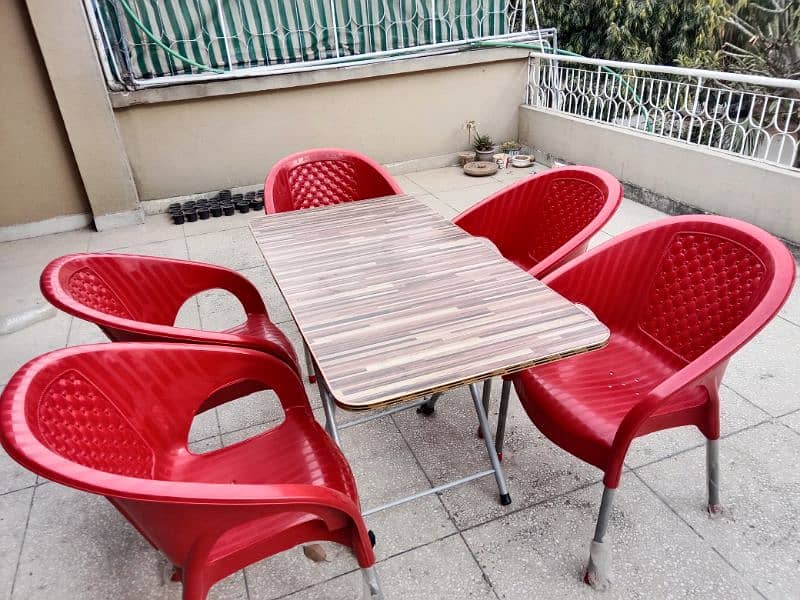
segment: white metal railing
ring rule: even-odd
[[[800,81],[676,67],[659,66],[532,52],[530,56],[529,79],[525,102],[529,105],[648,134],[692,144],[789,169],[800,170]]]
[[[323,68],[340,64],[382,61],[414,55],[450,52],[484,40],[544,41],[545,46],[555,46],[555,29],[531,31],[526,25],[529,2],[521,0],[276,0],[84,0],[106,76],[112,89],[138,89],[147,87]]]

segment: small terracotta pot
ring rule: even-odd
[[[461,167],[464,167],[467,163],[476,161],[476,153],[473,151],[464,151],[458,153],[459,163]]]

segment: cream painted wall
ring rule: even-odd
[[[43,220],[57,216],[88,212],[89,208],[82,183],[79,175],[23,0],[5,0],[0,3],[0,37],[3,41],[3,58],[0,62],[0,145],[0,226],[13,225]]]
[[[600,167],[607,170],[621,180],[708,212],[741,219],[759,226],[770,232],[793,242],[800,243],[800,173],[753,162],[668,140],[598,124],[564,115],[523,106],[519,112],[519,138],[549,154],[572,162]]]
[[[289,153],[312,147],[337,146],[362,151],[383,164],[452,153],[466,147],[466,133],[460,128],[465,121],[473,118],[481,124],[480,130],[500,141],[517,136],[518,107],[526,82],[526,58],[505,61],[328,84],[187,101],[135,106],[115,111],[141,200],[150,200],[261,182],[273,163]]]

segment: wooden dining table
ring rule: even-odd
[[[490,379],[605,346],[610,331],[594,316],[505,259],[490,241],[469,235],[413,195],[399,195],[263,216],[252,220],[250,227],[304,340],[311,367],[316,373],[328,431],[338,443],[338,430],[413,406],[430,405],[430,396],[468,384],[492,468],[364,512],[370,513],[494,473],[503,505],[511,501],[487,417]],[[372,412],[359,419],[337,426],[336,409]],[[500,410],[507,410],[510,382],[504,384]],[[485,382],[482,393],[476,385]]]

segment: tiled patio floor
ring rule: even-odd
[[[800,598],[800,359],[800,290],[797,286],[789,303],[771,325],[732,360],[723,387],[722,491],[726,514],[713,521],[704,512],[704,455],[700,433],[687,428],[659,433],[634,442],[609,529],[614,549],[613,585],[604,598]],[[554,447],[535,430],[517,404],[512,404],[504,463],[514,501],[510,507],[499,506],[491,477],[369,517],[368,524],[378,535],[379,571],[388,600],[471,599],[596,598],[580,581],[601,493],[600,473]],[[0,598],[26,599],[179,599],[180,586],[163,580],[165,563],[105,500],[35,478],[0,451]],[[0,245],[0,314],[23,310],[39,300],[37,275],[49,259],[66,253],[90,250],[149,254],[220,263],[240,271],[260,287],[273,317],[299,346],[299,337],[247,227],[250,214],[176,226],[159,214],[142,226],[102,233],[79,231]],[[483,443],[475,437],[475,417],[465,388],[445,395],[432,419],[408,411],[343,432],[344,450],[354,467],[365,508],[485,467]],[[354,559],[342,548],[328,546],[328,563],[311,563],[298,548],[251,566],[214,587],[211,599],[333,599],[358,597],[359,577]],[[56,347],[105,341],[95,326],[61,315],[0,339],[0,386],[27,360]],[[525,173],[514,171],[488,179],[467,179],[455,167],[414,173],[398,178],[407,191],[425,193],[428,203],[449,217]],[[268,397],[244,399],[196,419],[191,446],[201,452],[234,443],[267,427],[281,414]],[[242,309],[225,294],[211,291],[186,304],[179,321],[191,326],[217,330],[237,321]],[[592,244],[598,244],[636,225],[663,217],[661,213],[626,200],[619,212]],[[319,404],[315,388],[307,387],[315,407]]]

